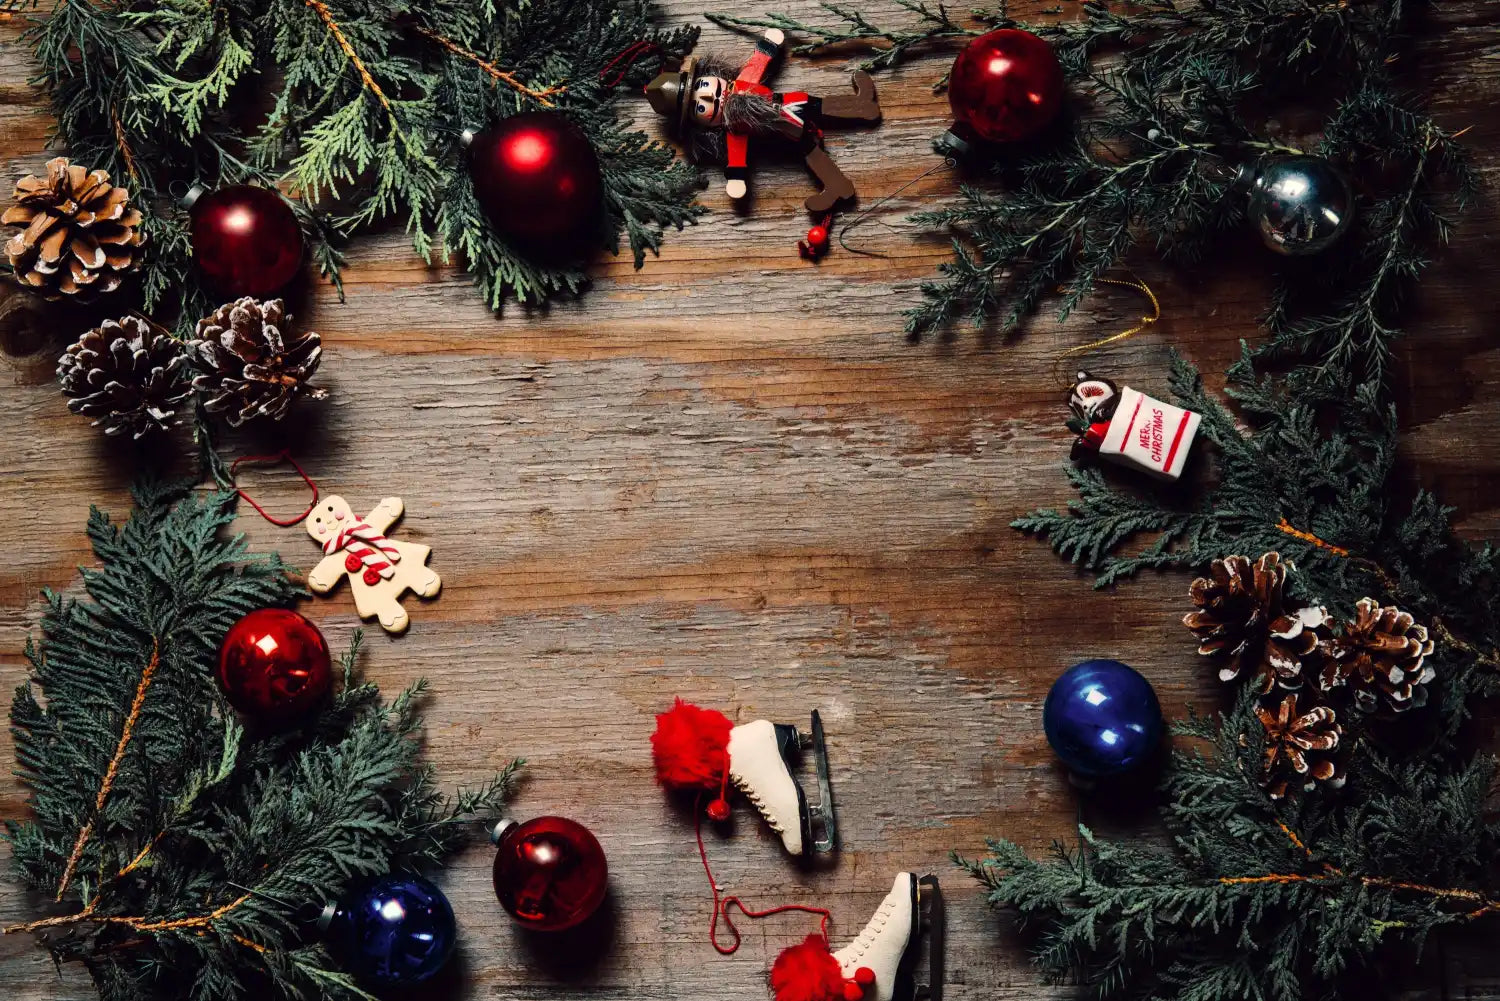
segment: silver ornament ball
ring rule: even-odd
[[[1249,214],[1267,247],[1287,256],[1301,256],[1319,253],[1338,241],[1350,227],[1354,216],[1354,198],[1349,182],[1328,160],[1313,155],[1293,155],[1272,158],[1261,162],[1254,169],[1250,193]]]

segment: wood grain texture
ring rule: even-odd
[[[429,544],[445,589],[434,603],[408,598],[412,629],[399,640],[371,633],[366,672],[387,689],[430,677],[428,754],[446,784],[474,783],[516,754],[530,760],[516,815],[565,814],[596,830],[612,862],[611,918],[595,942],[531,941],[507,923],[489,889],[489,851],[476,847],[442,877],[463,926],[462,959],[436,998],[764,999],[764,970],[778,949],[811,929],[794,916],[752,924],[736,957],[719,959],[707,945],[708,892],[694,854],[691,821],[653,788],[647,742],[654,716],[678,694],[745,719],[803,720],[813,706],[825,710],[844,849],[833,867],[798,869],[742,807],[732,835],[708,841],[721,883],[756,904],[806,899],[833,908],[836,938],[857,933],[899,868],[938,872],[950,899],[950,999],[1063,997],[1038,985],[1017,942],[946,860],[950,849],[978,852],[986,835],[1004,835],[1038,849],[1069,833],[1079,804],[1039,731],[1040,702],[1057,671],[1086,655],[1116,656],[1141,668],[1174,714],[1218,697],[1179,627],[1186,581],[1152,577],[1104,594],[1006,523],[1028,508],[1065,502],[1067,436],[1051,363],[1059,351],[1130,324],[1142,308],[1127,290],[1108,289],[1062,325],[1042,315],[1018,338],[966,330],[912,344],[901,335],[901,311],[948,251],[901,220],[953,192],[951,178],[931,176],[885,206],[860,239],[886,259],[835,252],[817,266],[797,259],[809,183],[795,164],[759,164],[753,210],[736,215],[711,178],[707,215],[636,272],[627,261],[603,260],[588,296],[543,310],[488,314],[459,271],[422,266],[399,233],[361,240],[352,253],[346,304],[319,288],[297,310],[324,338],[328,404],[306,406],[268,437],[231,442],[234,454],[290,444],[320,484],[362,510],[391,494],[408,505],[393,537]],[[124,514],[133,456],[67,413],[50,375],[58,348],[77,331],[58,321],[51,340],[0,354],[0,467],[6,503],[0,541],[0,690],[23,680],[22,645],[40,618],[39,587],[76,588],[89,504]],[[1500,536],[1500,503],[1490,485],[1499,466],[1500,300],[1482,293],[1499,278],[1493,201],[1473,210],[1414,301],[1398,379],[1412,480],[1438,489],[1474,539]],[[1164,321],[1090,363],[1146,391],[1162,391],[1169,345],[1200,364],[1212,383],[1256,327],[1273,265],[1246,236],[1215,271],[1176,274],[1140,257],[1138,273],[1162,296]],[[1500,52],[1486,3],[1464,0],[1440,8],[1409,71],[1420,75],[1445,126],[1465,127],[1488,178],[1500,162]],[[885,124],[831,137],[832,151],[870,201],[933,165],[928,143],[948,123],[946,101],[928,90],[946,64],[937,58],[880,76]],[[40,166],[49,120],[12,25],[0,30],[0,149],[7,181]],[[88,979],[10,941],[0,943],[0,996],[24,1000],[91,997]],[[278,530],[251,514],[239,523],[254,541],[306,570],[320,555],[301,529]],[[1469,997],[1500,998],[1500,971],[1476,950],[1443,958]],[[1150,837],[1149,813],[1084,803],[1085,819],[1104,831]],[[843,85],[843,63],[791,61],[779,82],[815,91]],[[338,647],[357,623],[346,591],[307,607]],[[258,498],[277,511],[306,503],[290,473],[252,472]],[[3,883],[0,922],[27,915],[36,902]],[[24,811],[23,790],[0,779],[0,816]],[[704,44],[730,50],[745,44],[711,28]],[[673,19],[695,17],[701,4],[669,0]],[[810,2],[775,6],[817,17]]]

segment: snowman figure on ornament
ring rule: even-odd
[[[822,125],[840,122],[875,123],[882,117],[873,80],[864,70],[852,74],[853,93],[821,97],[798,91],[773,91],[765,82],[781,52],[786,37],[780,29],[765,30],[749,60],[739,69],[714,57],[688,57],[678,69],[661,73],[646,86],[645,92],[652,109],[667,118],[688,141],[695,157],[724,162],[726,194],[737,202],[748,195],[748,156],[751,139],[770,138],[794,144],[822,189],[805,199],[805,208],[816,217],[822,217],[801,246],[804,257],[817,257],[827,250],[831,214],[837,205],[856,196],[854,184],[839,168],[825,149]]]

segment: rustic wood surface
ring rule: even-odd
[[[903,217],[952,193],[952,179],[937,175],[902,193],[860,237],[885,259],[835,252],[817,266],[797,258],[809,182],[794,164],[758,166],[753,210],[732,212],[715,176],[704,199],[712,213],[635,272],[628,261],[603,261],[587,297],[540,312],[487,313],[459,271],[422,266],[399,233],[359,241],[347,275],[347,304],[320,288],[299,311],[325,337],[328,404],[305,406],[273,437],[234,443],[247,452],[289,443],[323,487],[362,508],[395,494],[407,502],[398,537],[427,543],[446,587],[436,602],[410,601],[412,629],[399,640],[371,632],[367,674],[392,691],[423,675],[433,681],[427,750],[445,784],[474,783],[516,754],[530,761],[515,813],[571,815],[597,831],[612,862],[610,915],[591,939],[557,944],[521,935],[494,903],[486,848],[475,848],[442,877],[462,924],[462,956],[445,997],[758,1000],[774,951],[811,930],[795,915],[751,924],[738,956],[720,959],[707,944],[708,897],[690,822],[653,787],[647,741],[655,714],[680,695],[745,719],[800,721],[820,706],[828,726],[844,850],[832,867],[798,869],[742,806],[732,836],[709,835],[720,882],[758,904],[804,899],[833,909],[838,939],[857,933],[900,868],[939,873],[950,901],[949,999],[1045,997],[1019,945],[946,858],[1000,834],[1037,849],[1069,833],[1080,804],[1040,733],[1040,703],[1057,671],[1085,656],[1119,657],[1143,670],[1173,715],[1216,698],[1180,627],[1185,580],[1149,578],[1103,594],[1007,522],[1029,508],[1066,502],[1067,433],[1051,367],[1059,351],[1132,323],[1142,306],[1127,290],[1106,290],[1063,325],[1044,315],[1015,339],[966,330],[912,344],[900,332],[900,312],[947,253],[943,241],[916,236]],[[125,514],[130,451],[68,414],[50,375],[58,348],[77,332],[60,323],[51,341],[7,344],[0,360],[0,467],[5,495],[0,550],[0,691],[23,680],[22,646],[41,616],[40,587],[75,588],[89,504]],[[1500,469],[1500,354],[1496,208],[1488,201],[1471,213],[1414,301],[1398,379],[1412,480],[1439,490],[1473,539],[1500,537],[1493,478]],[[1215,382],[1243,338],[1255,339],[1272,263],[1245,237],[1216,268],[1185,276],[1140,259],[1139,273],[1162,296],[1163,322],[1091,363],[1143,390],[1163,390],[1168,347],[1186,352]],[[1493,179],[1500,161],[1500,48],[1484,1],[1441,4],[1407,70],[1428,89],[1444,126],[1468,127],[1481,169]],[[935,58],[880,77],[884,125],[833,137],[829,146],[870,201],[933,165],[928,141],[949,123],[946,100],[928,89],[947,64]],[[13,26],[0,27],[0,150],[6,183],[40,166],[50,122]],[[80,970],[55,971],[40,951],[0,943],[0,996],[28,1001],[93,995]],[[239,523],[255,542],[308,569],[318,553],[301,529],[276,529],[249,512]],[[1450,980],[1475,997],[1500,997],[1495,964],[1449,952]],[[791,60],[779,80],[815,91],[843,86],[844,62]],[[306,608],[339,646],[357,624],[346,590]],[[286,472],[254,474],[256,493],[274,509],[298,509],[301,485]],[[1086,801],[1085,819],[1108,832],[1142,832],[1147,817]],[[27,916],[37,902],[2,883],[0,922]],[[23,790],[0,779],[0,816],[24,811]],[[704,43],[732,51],[748,44],[710,29]],[[701,3],[670,0],[673,18],[697,17]],[[816,16],[812,3],[772,6]]]

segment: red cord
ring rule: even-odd
[[[731,919],[729,911],[730,906],[737,907],[744,916],[753,920],[787,912],[804,912],[820,916],[820,935],[828,942],[828,926],[832,913],[826,909],[800,904],[786,904],[759,911],[749,910],[737,896],[720,897],[720,890],[711,870],[702,833],[702,804],[700,795],[695,821],[697,844],[702,864],[709,881],[713,897],[713,914],[710,927],[710,939],[713,946],[721,955],[733,955],[741,945],[741,935]],[[717,938],[717,929],[721,916],[733,936],[733,944],[727,947],[720,944]]]
[[[619,53],[599,71],[599,80],[608,87],[618,86],[623,81],[635,64],[641,57],[660,50],[660,46],[654,41],[643,39],[634,42]],[[610,73],[619,64],[619,68],[613,79],[606,79]]]
[[[275,455],[253,456],[244,456],[234,461],[229,471],[232,480],[238,468],[243,463],[270,463],[288,461],[312,490],[312,499],[308,506],[302,513],[291,519],[278,519],[269,514],[252,498],[244,491],[236,486],[237,495],[248,503],[271,524],[281,527],[291,527],[303,521],[317,505],[319,494],[317,485],[290,454],[286,449]]]

